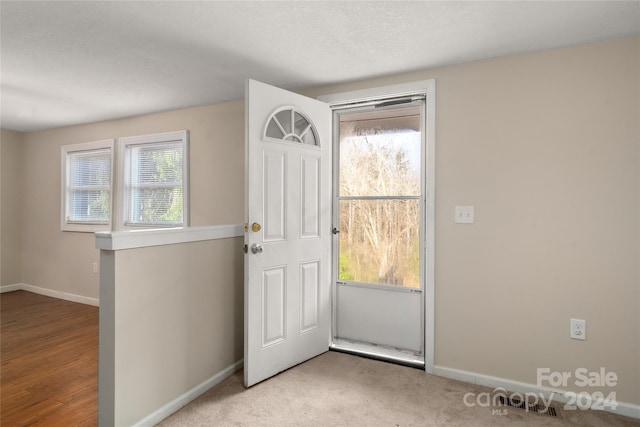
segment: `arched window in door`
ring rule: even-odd
[[[285,107],[274,112],[271,116],[267,123],[264,136],[270,138],[297,143],[305,144],[315,146],[319,146],[319,141],[315,127],[311,121],[301,112],[291,107]]]

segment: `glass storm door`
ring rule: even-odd
[[[246,89],[246,188],[245,271],[245,330],[244,383],[248,387],[328,350],[330,339],[331,310],[330,305],[331,277],[331,113],[327,104],[249,79]]]
[[[334,348],[369,354],[420,366],[424,366],[424,336],[423,259],[425,191],[424,186],[424,102],[420,100],[406,104],[344,109],[334,112],[335,163],[337,167],[334,173],[334,224],[338,225],[334,231],[335,271]]]

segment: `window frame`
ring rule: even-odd
[[[60,211],[61,231],[82,232],[87,232],[106,231],[110,230],[113,222],[114,191],[115,173],[114,175],[115,157],[115,143],[114,139],[101,140],[74,144],[69,144],[61,146],[61,207]],[[110,150],[109,210],[109,219],[107,223],[87,221],[69,221],[70,203],[70,188],[69,181],[71,170],[69,159],[71,154],[75,153],[90,152],[100,150]]]
[[[169,228],[181,228],[188,227],[190,214],[189,207],[189,131],[177,131],[118,138],[118,181],[117,190],[118,194],[117,219],[118,230],[164,229]],[[132,189],[130,172],[131,156],[131,148],[147,145],[160,145],[169,143],[181,143],[183,152],[182,167],[183,213],[183,220],[181,224],[143,223],[131,223],[129,219]]]

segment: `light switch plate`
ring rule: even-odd
[[[462,224],[474,224],[474,206],[455,206],[455,223]]]

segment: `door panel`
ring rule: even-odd
[[[302,230],[301,235],[302,238],[319,238],[320,224],[320,193],[321,187],[320,178],[321,164],[319,156],[302,156],[301,161],[301,175],[300,180],[302,187],[302,194],[303,198],[302,202],[301,217]]]
[[[324,103],[251,80],[247,83],[246,120],[247,229],[245,239],[248,249],[245,259],[245,385],[250,386],[297,364],[328,350],[330,338],[330,292],[331,204],[330,185],[322,185],[331,181],[331,168],[330,109]]]
[[[337,284],[337,323],[336,331],[339,338],[414,351],[422,354],[423,342],[422,337],[414,332],[422,326],[421,292],[402,292],[381,288]]]
[[[309,331],[319,326],[320,296],[320,285],[319,280],[320,278],[319,261],[314,261],[305,263],[300,266],[301,299],[300,308],[301,306],[300,327],[300,331],[305,332]]]
[[[280,267],[263,271],[262,292],[262,310],[264,314],[263,325],[263,341],[262,346],[266,347],[270,345],[275,344],[285,339],[286,308],[285,304],[286,282],[286,267]]]
[[[281,241],[285,240],[286,190],[286,168],[287,164],[286,153],[282,151],[278,151],[264,150],[264,202],[263,206],[264,214],[264,236],[263,240],[266,242]]]

